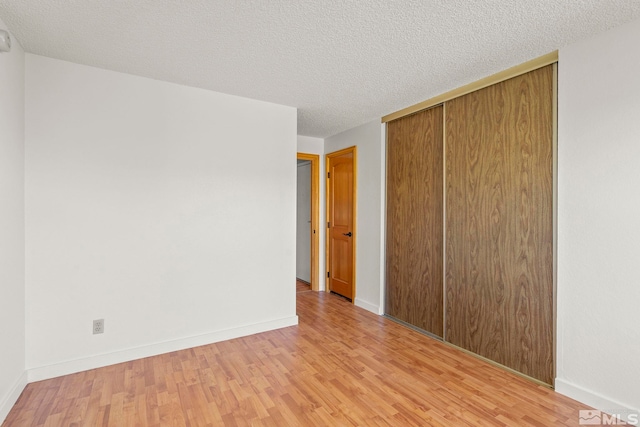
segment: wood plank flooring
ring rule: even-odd
[[[311,288],[310,284],[301,280],[297,279],[296,280],[296,293],[309,291],[312,289]]]
[[[30,384],[25,390],[2,426],[333,426],[578,426],[578,409],[586,409],[584,405],[493,366],[398,324],[359,308],[336,296],[315,292],[297,293],[299,325],[237,339],[165,354]]]

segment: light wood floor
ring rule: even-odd
[[[304,292],[312,290],[310,284],[301,280],[297,279],[296,280],[296,292]]]
[[[29,384],[2,426],[335,426],[551,426],[578,425],[578,411],[586,406],[497,368],[379,316],[374,315],[332,295],[309,291],[297,293],[299,325],[215,344],[170,353]]]

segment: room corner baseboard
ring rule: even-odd
[[[593,408],[611,415],[617,415],[621,419],[632,425],[640,425],[640,409],[636,409],[583,388],[561,379],[556,378],[555,383],[555,391]],[[576,422],[578,419],[578,414],[576,414]]]
[[[0,402],[0,424],[2,424],[6,418],[12,408],[15,404],[28,383],[28,378],[27,371],[23,371],[23,372],[20,376],[16,381],[8,393],[4,396]]]
[[[38,367],[29,368],[27,378],[29,382],[39,381],[70,374],[152,356],[209,344],[291,326],[298,325],[298,315],[289,317],[263,322],[215,332],[137,347],[89,357]]]
[[[355,305],[366,310],[374,313],[380,315],[380,307],[377,305],[372,304],[366,301],[356,298],[354,302]]]

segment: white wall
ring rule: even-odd
[[[302,153],[311,154],[316,154],[321,155],[321,161],[324,153],[324,139],[320,138],[298,135],[297,138],[297,148],[298,152]]]
[[[7,53],[0,53],[0,241],[0,425],[26,384],[25,365],[25,300],[24,259],[24,52],[16,40],[12,36],[12,50]],[[7,29],[5,25],[0,19],[0,29]]]
[[[297,135],[297,152],[302,153],[319,155],[320,161],[319,167],[320,171],[319,188],[320,199],[319,212],[319,230],[317,231],[319,235],[319,251],[318,280],[319,290],[324,291],[326,283],[326,264],[325,247],[326,229],[323,224],[326,224],[325,183],[324,175],[325,171],[324,146],[324,139],[320,138]]]
[[[384,236],[383,232],[384,184],[384,129],[379,120],[373,121],[325,139],[325,150],[327,154],[352,146],[357,146],[357,181],[356,250],[356,296],[354,301],[356,305],[378,314],[383,314],[382,282],[383,278],[383,252]]]
[[[295,324],[295,289],[296,109],[88,67],[28,54],[26,58],[26,332],[26,360],[30,381],[126,360]],[[92,319],[105,318],[105,334],[92,336]]]
[[[297,165],[297,198],[296,221],[296,278],[300,279],[307,282],[311,283],[311,183],[311,162],[305,162]]]
[[[640,330],[638,316],[640,301],[640,135],[640,20],[559,50],[559,155],[558,277],[557,390],[597,408],[612,411],[623,409],[640,410]]]

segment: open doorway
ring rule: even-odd
[[[305,290],[304,286],[311,290],[318,291],[319,281],[318,273],[319,235],[319,159],[319,155],[297,153],[297,202],[296,225],[296,287],[298,291]]]

